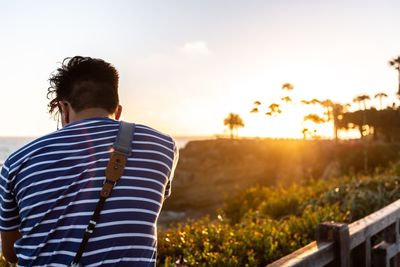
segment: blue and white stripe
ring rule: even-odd
[[[58,131],[37,139],[14,153],[5,161],[0,173],[0,231],[19,230],[23,237],[14,244],[20,266],[66,266],[73,258],[79,246],[84,231],[97,203],[105,177],[104,173],[109,159],[109,154],[118,131],[118,121],[106,118],[94,118],[72,123]],[[170,193],[170,186],[178,156],[176,145],[172,138],[144,125],[137,125],[132,143],[132,155],[128,160],[124,173],[104,207],[100,219],[85,251],[81,261],[84,266],[155,266],[157,241],[156,230],[157,221],[163,201]]]

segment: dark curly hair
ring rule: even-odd
[[[47,97],[50,101],[48,105],[50,115],[59,112],[59,101],[68,101],[76,113],[87,108],[102,108],[106,110],[111,114],[115,111],[119,103],[118,90],[118,84],[119,76],[115,67],[103,60],[89,57],[76,56],[65,58],[61,64],[61,67],[57,69],[55,74],[52,74],[49,79],[50,85],[48,89]]]

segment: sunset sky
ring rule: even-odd
[[[56,69],[64,57],[78,55],[98,57],[110,62],[120,71],[120,99],[124,109],[122,119],[145,124],[176,136],[201,136],[227,133],[222,121],[229,112],[239,113],[247,126],[239,133],[250,136],[301,137],[301,117],[300,106],[288,106],[282,117],[270,118],[262,114],[249,114],[255,99],[267,104],[278,101],[285,93],[279,88],[288,81],[296,86],[291,95],[296,100],[316,98],[350,103],[355,96],[364,93],[372,96],[379,92],[385,92],[393,98],[397,88],[397,74],[388,64],[389,59],[400,55],[400,1],[354,1],[350,0],[320,1],[313,0],[227,1],[195,0],[161,1],[13,1],[0,0],[0,136],[40,136],[56,129],[56,122],[47,115],[46,96],[49,74]]]

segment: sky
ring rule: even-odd
[[[122,119],[145,124],[175,136],[199,136],[228,134],[222,120],[231,112],[239,114],[247,126],[238,133],[249,136],[301,137],[302,115],[298,106],[287,106],[281,118],[249,113],[255,100],[261,101],[263,106],[277,101],[286,94],[281,89],[282,83],[291,82],[295,87],[290,96],[296,100],[316,98],[348,103],[357,95],[384,92],[393,98],[397,89],[397,73],[388,64],[389,60],[400,55],[400,37],[398,33],[400,1],[393,0],[369,1],[344,0],[328,1],[306,0],[225,1],[200,0],[94,1],[12,1],[0,0],[0,136],[40,136],[55,130],[57,123],[48,115],[46,94],[50,75],[65,57],[79,55],[101,58],[113,64],[120,73],[120,101],[123,107]]]

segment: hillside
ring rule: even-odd
[[[173,183],[173,194],[165,203],[163,214],[160,219],[162,223],[174,220],[181,220],[188,217],[198,217],[205,214],[213,214],[215,210],[221,207],[224,199],[233,197],[245,189],[254,186],[272,186],[281,185],[286,186],[294,182],[302,184],[315,179],[327,179],[345,174],[365,172],[364,165],[367,163],[367,172],[372,173],[378,169],[387,167],[390,163],[399,159],[400,146],[396,144],[371,143],[367,145],[359,141],[344,141],[337,143],[333,141],[322,140],[318,141],[288,140],[254,139],[235,140],[223,139],[211,140],[193,141],[180,151],[180,159]]]

